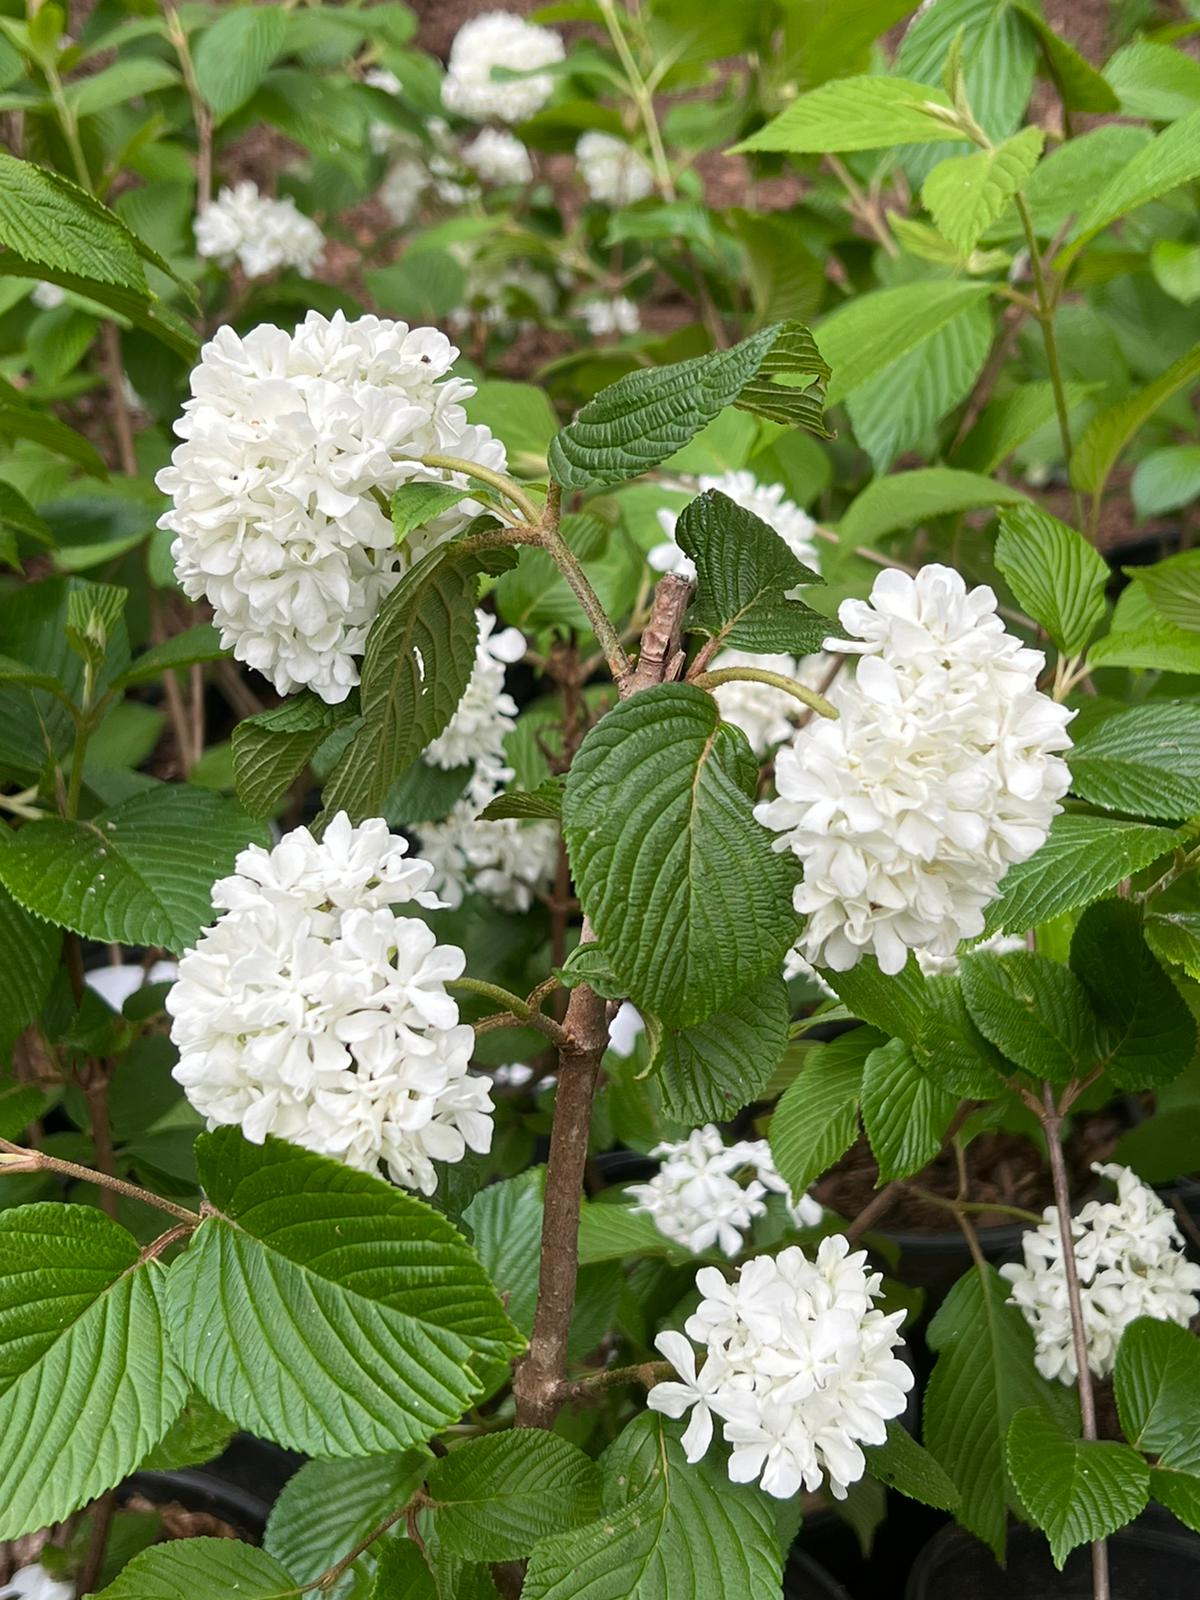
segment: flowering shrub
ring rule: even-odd
[[[406,6],[105,4],[72,19],[48,2],[0,18],[0,1598],[455,1600],[771,1600],[791,1591],[786,1561],[807,1520],[842,1515],[864,1542],[915,1499],[1005,1556],[1011,1513],[1045,1533],[1055,1563],[1090,1545],[1094,1600],[1112,1600],[1107,1545],[1154,1500],[1199,1533],[1196,1178],[1200,1177],[1200,564],[1184,514],[1200,490],[1193,393],[1200,380],[1200,113],[1179,21],[1090,62],[1032,6],[573,1],[526,16],[479,8],[436,59]],[[262,1543],[158,1535],[126,1491],[218,1460],[233,1436],[307,1457],[271,1508]],[[922,1231],[956,1272],[922,1269]]]

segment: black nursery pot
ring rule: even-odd
[[[849,1600],[848,1592],[822,1568],[801,1550],[793,1548],[784,1575],[783,1600]]]
[[[908,1285],[925,1290],[926,1300],[921,1321],[925,1322],[946,1297],[952,1287],[972,1266],[972,1256],[960,1229],[940,1233],[892,1232],[881,1226],[877,1233],[889,1240],[898,1252],[896,1264],[886,1263],[887,1273]],[[997,1266],[1020,1257],[1023,1228],[1020,1223],[1006,1224],[976,1230],[981,1250],[987,1262]]]
[[[1046,1539],[1040,1532],[1023,1526],[1010,1527],[1006,1568],[999,1567],[989,1549],[962,1528],[948,1525],[917,1557],[904,1596],[909,1600],[1043,1600],[1093,1600],[1090,1550],[1085,1546],[1072,1551],[1061,1574],[1054,1569]],[[1195,1600],[1200,1593],[1200,1537],[1186,1530],[1167,1513],[1151,1510],[1107,1540],[1113,1600]]]
[[[303,1463],[304,1457],[247,1435],[238,1435],[222,1455],[206,1465],[167,1471],[153,1470],[135,1473],[122,1484],[118,1497],[123,1501],[138,1495],[156,1505],[180,1504],[189,1511],[207,1513],[232,1527],[247,1541],[260,1544],[272,1506],[286,1482]]]

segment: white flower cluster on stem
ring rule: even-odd
[[[258,278],[283,267],[292,267],[308,278],[320,266],[325,240],[318,225],[298,211],[292,198],[276,199],[260,194],[255,182],[247,180],[221,189],[216,199],[201,210],[195,222],[195,239],[198,254],[228,268],[236,261],[248,278]]]
[[[460,28],[453,41],[442,87],[442,105],[450,112],[476,122],[493,118],[506,123],[516,123],[531,117],[543,107],[553,91],[554,75],[536,70],[562,62],[565,55],[563,41],[555,31],[532,24],[511,12],[489,11],[473,17]],[[529,75],[509,78],[493,77],[494,67]]]
[[[530,182],[534,173],[529,150],[516,136],[506,129],[485,128],[463,148],[462,157],[466,164],[483,183],[498,186],[520,186]]]
[[[1098,1378],[1111,1374],[1122,1332],[1141,1316],[1187,1325],[1200,1309],[1200,1266],[1188,1261],[1174,1216],[1158,1195],[1129,1168],[1112,1163],[1094,1165],[1092,1170],[1117,1184],[1115,1201],[1090,1200],[1072,1219],[1073,1250],[1079,1279],[1089,1367]],[[1072,1384],[1078,1376],[1060,1226],[1056,1207],[1046,1207],[1042,1224],[1023,1235],[1023,1262],[1001,1266],[1000,1273],[1011,1284],[1010,1300],[1018,1306],[1035,1335],[1035,1363],[1044,1377]]]
[[[359,659],[381,604],[411,561],[459,531],[480,508],[468,499],[433,520],[398,550],[388,509],[391,491],[410,481],[467,481],[418,461],[424,453],[447,453],[497,470],[505,467],[505,450],[486,427],[468,424],[462,402],[474,393],[473,385],[451,373],[458,351],[440,331],[367,316],[353,322],[312,312],[292,333],[264,324],[242,338],[226,326],[203,349],[176,432],[182,441],[155,481],[174,503],[158,524],[177,535],[171,549],[181,587],[190,599],[210,602],[223,646],[270,679],[281,695],[307,686],[328,703],[342,702],[359,679]]]
[[[492,1111],[488,1079],[467,1074],[475,1038],[445,986],[464,972],[465,956],[456,946],[439,946],[425,920],[392,909],[408,903],[431,910],[442,904],[431,891],[433,868],[406,855],[407,845],[376,818],[355,827],[339,812],[318,843],[306,827],[292,831],[270,853],[254,845],[238,855],[235,874],[214,884],[213,905],[225,913],[180,960],[179,975],[165,1001],[180,1059],[173,1073],[209,1126],[236,1125],[255,1143],[272,1134],[374,1174],[382,1163],[396,1183],[431,1194],[437,1185],[434,1161],[459,1162],[468,1148],[482,1153],[491,1147]]]
[[[674,1330],[660,1334],[655,1343],[684,1381],[660,1383],[649,1392],[648,1406],[674,1419],[692,1411],[682,1442],[689,1462],[699,1461],[712,1443],[715,1418],[721,1420],[724,1439],[732,1448],[727,1471],[734,1482],[760,1481],[765,1492],[782,1499],[818,1490],[825,1480],[835,1498],[842,1499],[866,1469],[862,1446],[883,1444],[888,1420],[901,1415],[914,1380],[912,1370],[894,1354],[904,1313],[885,1314],[874,1306],[882,1277],[867,1272],[865,1251],[851,1255],[844,1235],[823,1239],[813,1262],[796,1246],[745,1263],[732,1283],[714,1266],[700,1269],[695,1283],[703,1299],[685,1325],[687,1338]],[[706,1352],[698,1373],[690,1339]]]
[[[983,933],[983,912],[1011,864],[1028,859],[1043,843],[1069,784],[1069,769],[1058,753],[1070,747],[1067,725],[1072,714],[1035,688],[1045,658],[1005,632],[991,588],[967,590],[959,573],[934,563],[913,577],[891,569],[878,575],[869,602],[845,601],[838,617],[860,643],[829,638],[825,648],[861,654],[854,681],[840,681],[830,693],[839,719],[813,718],[775,758],[778,798],[757,808],[759,820],[780,834],[775,847],[792,850],[804,865],[804,880],[795,893],[795,908],[808,918],[800,952],[813,963],[845,971],[870,953],[887,974],[900,971],[910,950],[922,949],[934,958],[954,955],[960,941]]]
[[[636,203],[653,193],[655,185],[654,173],[646,159],[635,147],[616,137],[596,130],[590,130],[581,136],[576,145],[576,158],[581,176],[591,198],[610,207],[622,207]]]
[[[730,1258],[742,1251],[746,1233],[756,1218],[766,1215],[766,1197],[769,1191],[783,1195],[791,1222],[798,1226],[816,1226],[823,1214],[820,1204],[806,1194],[795,1200],[777,1169],[767,1140],[741,1141],[726,1146],[718,1127],[709,1125],[693,1130],[685,1141],[660,1144],[649,1153],[661,1162],[659,1170],[647,1183],[629,1186],[629,1194],[638,1201],[634,1211],[651,1215],[660,1232],[697,1254],[717,1246]]]
[[[640,328],[640,314],[636,303],[623,294],[608,298],[593,297],[582,302],[579,307],[579,314],[589,334],[598,338],[613,334],[626,335],[638,332]]]

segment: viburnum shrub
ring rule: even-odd
[[[441,66],[418,49],[403,5],[184,6],[103,0],[73,34],[54,3],[0,14],[0,850],[0,1541],[23,1540],[3,1599],[217,1600],[321,1593],[349,1600],[775,1600],[802,1519],[837,1506],[865,1541],[900,1496],[952,1515],[1003,1559],[1011,1514],[1045,1532],[1055,1564],[1089,1544],[1095,1600],[1111,1599],[1107,1542],[1155,1500],[1199,1532],[1200,1273],[1189,1183],[1200,1168],[1200,554],[1109,563],[1099,549],[1129,502],[1165,542],[1200,486],[1192,391],[1200,380],[1200,98],[1175,31],[1129,41],[1100,72],[1025,3],[743,5],[596,0],[468,19]],[[130,1477],[211,1462],[239,1432],[307,1456],[274,1505],[263,1542],[153,1536],[118,1504]],[[928,1322],[895,1222],[903,1205],[945,1216],[964,1269]],[[745,205],[711,204],[697,161],[736,144]],[[529,330],[560,341],[531,383],[510,376]],[[1037,71],[1055,86],[1054,110],[1026,118]],[[1012,1192],[982,1168],[998,1147],[1021,1174]],[[750,185],[780,183],[787,203],[763,209]],[[923,1395],[909,1344],[934,1355]],[[876,41],[909,19],[893,60]],[[1078,132],[1079,112],[1125,115]]]

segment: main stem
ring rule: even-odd
[[[1096,1412],[1078,1272],[1074,1249],[1069,1184],[1061,1138],[1062,1116],[1049,1083],[1043,1083],[1041,1119],[1047,1142],[1055,1202],[1063,1250],[1063,1258],[1072,1328],[1083,1438],[1091,1442],[1097,1439]],[[1111,1600],[1110,1577],[1106,1542],[1101,1538],[1091,1543],[1094,1600]]]

